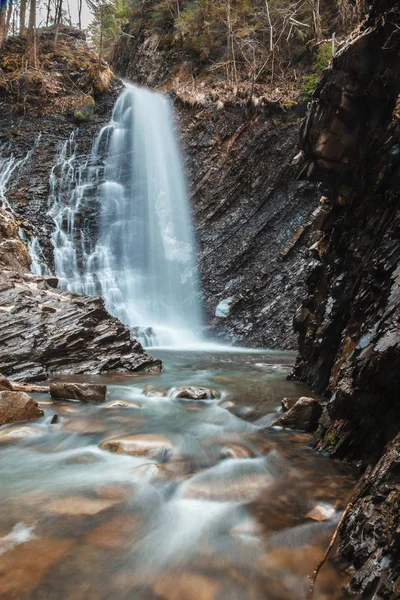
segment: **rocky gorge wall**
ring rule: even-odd
[[[400,404],[398,398],[400,379],[400,341],[399,328],[400,306],[400,246],[399,242],[400,206],[400,117],[399,108],[400,76],[400,12],[398,2],[391,0],[373,2],[369,16],[336,57],[320,82],[302,132],[303,159],[299,177],[321,182],[323,193],[320,214],[311,233],[310,267],[307,273],[308,292],[296,315],[295,326],[299,334],[299,356],[295,371],[297,377],[330,398],[315,437],[315,445],[335,457],[355,461],[368,468],[356,491],[341,530],[341,550],[357,569],[349,588],[359,598],[394,599],[400,597],[400,547],[399,543],[400,499]]]

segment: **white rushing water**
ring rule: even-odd
[[[103,297],[108,310],[131,328],[141,328],[135,332],[144,345],[191,346],[199,340],[202,323],[194,242],[186,184],[174,131],[172,111],[168,99],[163,95],[127,84],[115,105],[111,122],[102,129],[93,146],[90,156],[83,165],[77,153],[74,133],[64,146],[51,173],[51,210],[56,226],[53,236],[56,272],[62,288],[93,295],[98,294]]]

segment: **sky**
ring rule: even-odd
[[[78,24],[78,0],[63,0],[64,4],[64,9],[68,14],[68,6],[69,8],[73,24]],[[47,2],[43,1],[39,3],[37,18],[37,23],[38,27],[44,26],[46,22],[46,6]],[[83,0],[82,11],[82,28],[84,29],[91,23],[92,17],[87,4],[85,0]]]

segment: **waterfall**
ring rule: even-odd
[[[132,328],[144,345],[188,346],[199,339],[202,323],[194,242],[187,191],[177,142],[174,134],[172,109],[164,95],[127,84],[115,105],[110,123],[101,130],[93,145],[91,153],[84,164],[78,155],[74,133],[64,145],[50,176],[52,215],[56,224],[53,238],[56,272],[62,288],[91,295],[100,294],[110,312]]]

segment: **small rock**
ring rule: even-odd
[[[104,408],[110,409],[121,408],[126,409],[131,408],[135,409],[142,408],[141,404],[137,402],[129,402],[129,403],[122,401],[118,400],[116,401],[112,401],[104,405]]]
[[[220,458],[224,459],[229,458],[238,458],[236,459],[252,457],[253,455],[252,451],[246,447],[242,445],[237,444],[233,444],[228,446],[223,447],[220,452]]]
[[[172,449],[172,444],[170,440],[162,435],[150,434],[139,434],[124,437],[107,440],[101,444],[101,448],[108,451],[119,454],[126,454],[136,456],[145,456],[154,459],[163,459],[169,454]]]
[[[55,424],[59,422],[59,418],[57,414],[53,416],[50,422],[50,424]]]
[[[112,550],[119,551],[124,548],[129,548],[137,537],[140,530],[141,523],[139,517],[135,515],[129,515],[123,514],[115,517],[109,521],[103,523],[93,530],[86,536],[85,541],[88,544],[108,551]]]
[[[151,385],[147,385],[143,390],[144,395],[147,397],[164,397],[166,393],[162,390],[158,389]]]
[[[54,276],[49,275],[47,276],[43,276],[44,279],[49,286],[53,288],[57,288],[59,283],[59,282],[58,278]]]
[[[106,428],[105,424],[101,421],[96,420],[92,419],[86,419],[75,418],[63,421],[63,429],[74,433],[81,434],[91,434],[100,433],[104,432]]]
[[[18,440],[29,438],[37,437],[43,434],[40,431],[31,427],[22,426],[22,427],[11,428],[0,432],[0,443],[6,443]]]
[[[301,397],[290,410],[273,422],[271,426],[279,426],[292,429],[302,430],[308,432],[312,432],[317,428],[319,419],[322,413],[322,407],[318,401],[312,398]]]
[[[214,390],[207,388],[189,386],[191,387],[184,387],[173,389],[169,394],[169,396],[175,399],[206,400],[215,399],[220,398],[220,393]]]
[[[331,506],[317,505],[308,513],[307,513],[306,517],[317,521],[324,521],[330,519],[335,513],[335,509]]]
[[[7,423],[28,421],[36,419],[43,416],[44,414],[37,401],[24,392],[2,391],[0,394],[0,426]]]
[[[137,477],[148,482],[153,482],[158,480],[162,480],[166,478],[165,466],[159,464],[153,463],[141,465],[133,470],[132,474]]]
[[[0,391],[14,391],[13,387],[10,381],[5,377],[1,374],[0,375]]]
[[[50,395],[56,400],[78,400],[84,402],[100,403],[105,401],[107,389],[106,385],[83,383],[82,384],[76,383],[50,383]]]
[[[235,405],[229,408],[228,407],[229,412],[242,419],[251,421],[256,419],[260,416],[258,411],[255,406],[239,406]]]
[[[285,412],[289,411],[295,405],[298,400],[298,398],[283,398],[281,401],[282,411]]]
[[[51,502],[42,507],[44,511],[56,514],[74,516],[94,516],[120,502],[115,499],[96,499],[77,496],[72,496]]]

